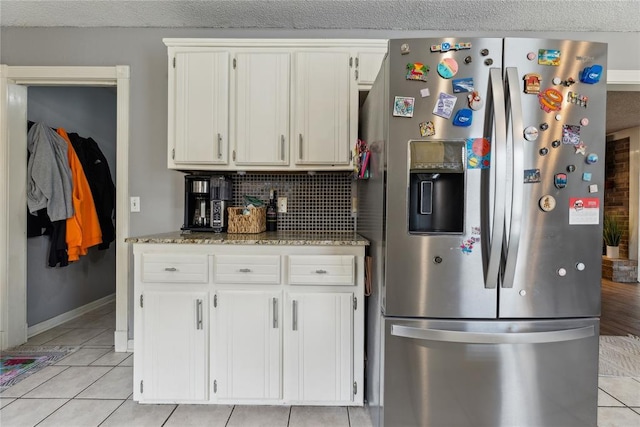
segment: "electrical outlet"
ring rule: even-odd
[[[278,213],[287,213],[287,197],[278,197],[277,199]]]
[[[140,212],[140,197],[134,196],[132,197],[130,197],[130,212]]]

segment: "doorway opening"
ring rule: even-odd
[[[27,278],[26,203],[26,163],[27,95],[29,86],[42,86],[112,87],[116,90],[116,169],[115,174],[116,196],[115,262],[116,304],[116,327],[114,335],[115,351],[133,350],[128,331],[129,247],[124,241],[129,232],[128,193],[129,95],[129,66],[99,67],[17,67],[0,65],[0,161],[0,182],[4,183],[0,190],[0,248],[0,350],[25,343],[28,334],[26,282]]]

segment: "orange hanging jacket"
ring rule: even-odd
[[[59,127],[56,132],[67,141],[69,164],[71,170],[73,186],[73,199],[74,215],[66,221],[66,240],[68,248],[68,261],[77,261],[81,255],[86,255],[88,248],[96,245],[102,243],[102,235],[95,206],[89,185],[79,160],[65,130]]]

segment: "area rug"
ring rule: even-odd
[[[600,343],[599,352],[600,356],[599,365],[599,374],[609,376],[640,377],[640,338],[632,335],[626,336],[600,336]]]
[[[56,362],[78,349],[80,347],[20,347],[0,353],[0,392],[5,390],[43,368]]]

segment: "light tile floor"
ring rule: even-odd
[[[352,426],[371,426],[369,417],[363,408],[330,407],[197,405],[139,405],[132,400],[132,354],[114,352],[113,337],[115,322],[115,305],[108,304],[62,325],[31,338],[24,346],[81,346],[81,348],[60,361],[37,372],[0,394],[0,427],[56,426],[73,427],[104,426],[149,427],[172,426]],[[599,380],[598,427],[640,427],[640,378],[610,377],[601,376]]]

